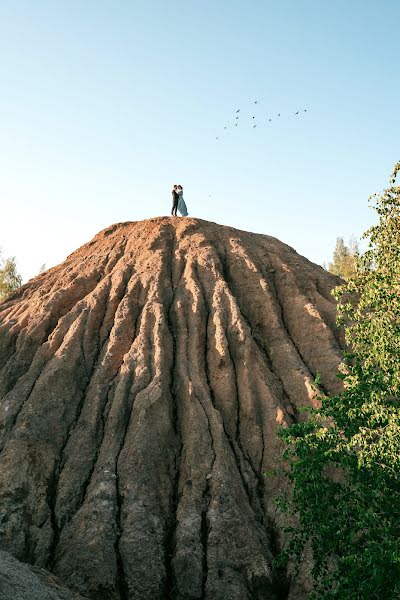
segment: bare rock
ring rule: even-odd
[[[55,576],[41,568],[31,566],[20,562],[6,552],[0,551],[0,600],[84,600],[83,597],[67,589]]]
[[[285,597],[289,583],[275,570],[273,559],[279,545],[279,516],[274,501],[283,481],[275,473],[283,452],[276,435],[277,427],[291,423],[298,417],[298,407],[316,403],[313,381],[318,372],[327,391],[338,391],[341,382],[334,376],[342,357],[342,340],[335,326],[336,307],[330,292],[340,281],[275,238],[241,231],[196,219],[155,218],[141,223],[119,223],[103,231],[59,265],[27,283],[0,307],[0,547],[26,562],[49,569],[74,590],[96,600],[197,600],[264,600]]]

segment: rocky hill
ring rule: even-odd
[[[97,600],[196,600],[255,600],[293,597],[298,593],[275,568],[272,561],[279,545],[279,524],[274,499],[282,481],[272,472],[281,461],[281,448],[276,436],[276,428],[297,418],[299,407],[313,403],[313,379],[318,372],[327,391],[336,391],[341,383],[334,375],[341,358],[341,341],[335,326],[335,304],[330,292],[339,280],[273,237],[240,231],[197,219],[157,218],[142,222],[119,223],[105,230],[67,258],[65,262],[30,281],[0,307],[0,548],[25,562],[50,570],[73,591]]]

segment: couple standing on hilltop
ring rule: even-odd
[[[182,216],[187,216],[188,214],[187,208],[185,202],[183,198],[183,189],[181,185],[174,185],[172,191],[172,202],[173,200],[171,215],[173,216],[177,216],[177,209]]]

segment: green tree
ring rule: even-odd
[[[390,187],[381,194],[372,197],[380,221],[363,236],[369,239],[368,250],[360,260],[355,278],[335,290],[339,303],[339,322],[344,325],[351,354],[347,355],[345,372],[338,375],[344,380],[344,390],[340,395],[321,397],[321,409],[311,410],[307,421],[282,431],[281,435],[287,444],[285,454],[293,490],[288,504],[298,519],[298,527],[289,527],[289,541],[281,560],[294,559],[299,564],[306,544],[312,548],[313,558],[314,598],[367,600],[382,598],[389,600],[400,597],[400,188],[395,185],[400,168],[398,162],[390,181]]]
[[[21,286],[22,280],[21,276],[17,271],[15,256],[7,259],[3,259],[0,251],[0,302],[2,302],[6,299],[9,294]]]
[[[332,261],[328,265],[328,271],[347,280],[355,276],[356,272],[357,259],[359,252],[358,244],[356,239],[353,235],[348,246],[346,246],[342,237],[337,237]]]

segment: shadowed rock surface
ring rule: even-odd
[[[55,576],[41,568],[27,565],[18,561],[8,553],[0,551],[0,600],[86,600],[81,596],[72,592],[65,587]]]
[[[196,600],[261,600],[294,597],[298,593],[272,565],[279,542],[275,497],[281,481],[271,472],[281,461],[281,448],[276,436],[277,425],[294,421],[299,407],[313,402],[312,382],[318,371],[327,390],[338,391],[341,382],[334,376],[342,356],[335,321],[335,304],[330,292],[340,281],[273,237],[245,232],[196,219],[155,218],[147,221],[117,224],[99,233],[92,241],[71,254],[65,262],[30,281],[0,307],[0,546],[21,560],[50,570],[80,594],[99,600]]]

